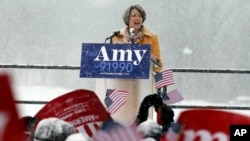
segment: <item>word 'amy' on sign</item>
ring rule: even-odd
[[[94,60],[95,61],[132,61],[134,65],[139,65],[141,62],[143,57],[147,51],[146,49],[133,49],[135,50],[127,49],[128,50],[120,49],[112,49],[112,53],[111,56],[108,55],[107,50],[105,46],[101,46],[101,48],[98,54]],[[135,56],[135,60],[133,60],[133,53]]]

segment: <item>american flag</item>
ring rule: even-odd
[[[160,88],[161,87],[170,85],[174,84],[174,80],[173,71],[170,69],[160,72],[158,72],[155,74],[155,78],[156,84],[155,82],[156,88]]]
[[[177,89],[174,90],[168,93],[163,95],[162,97],[163,101],[163,103],[167,104],[167,105],[176,103],[182,101],[184,98],[183,97]]]
[[[141,141],[141,137],[140,136],[136,131],[136,127],[132,125],[133,126],[127,126],[129,127],[119,125],[111,120],[107,120],[109,121],[104,122],[104,127],[101,128],[94,137],[94,141]]]
[[[112,89],[107,89],[105,101],[105,103],[107,107],[107,111],[111,114],[115,113],[122,105],[126,102],[128,94],[126,91],[116,90],[118,89],[110,90]]]
[[[182,125],[178,122],[174,123],[174,124],[169,130],[166,136],[167,140],[168,141],[178,141],[178,139],[181,133],[182,129]]]

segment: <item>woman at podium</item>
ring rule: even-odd
[[[120,29],[120,32],[111,39],[114,44],[121,44],[125,43],[138,44],[151,44],[151,57],[150,68],[149,79],[97,79],[96,84],[96,92],[102,100],[105,98],[106,90],[109,89],[116,89],[126,91],[128,92],[127,100],[122,107],[111,116],[120,123],[129,124],[135,121],[138,111],[140,103],[145,96],[151,94],[155,92],[154,87],[155,89],[154,81],[153,72],[158,72],[162,70],[163,66],[160,53],[160,48],[157,34],[154,33],[147,28],[143,24],[146,19],[146,13],[144,9],[139,5],[130,5],[125,11],[123,15],[123,20],[125,24],[124,28]]]

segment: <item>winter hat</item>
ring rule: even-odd
[[[88,136],[87,134],[81,133],[77,133],[69,135],[65,141],[92,141]]]
[[[33,134],[34,130],[34,126],[37,121],[38,121],[35,117],[29,116],[26,116],[22,117],[18,120],[22,123],[20,124],[23,124],[25,128],[25,129],[24,133],[25,132],[28,134]]]
[[[40,121],[37,126],[35,132],[35,137],[34,141],[65,141],[66,138],[70,135],[77,132],[76,131],[74,127],[74,126],[67,122],[58,118],[50,117],[52,118],[47,118]]]
[[[171,107],[170,107],[165,104],[163,105],[162,106],[158,108],[157,117],[157,123],[160,125],[162,125],[162,132],[167,132],[169,128],[172,124],[174,121],[174,113]]]
[[[137,131],[138,133],[142,135],[143,138],[147,138],[150,137],[156,140],[159,140],[161,136],[161,128],[159,124],[158,124],[154,121],[150,119],[148,120],[147,120],[143,122],[139,125],[138,124]]]
[[[39,120],[34,117],[30,116],[24,116],[20,118],[19,121],[20,121],[23,126],[24,124],[24,132],[22,132],[26,135],[27,139],[27,140],[32,141],[33,141],[34,137],[34,127],[36,123],[36,122]]]

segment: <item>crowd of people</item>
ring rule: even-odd
[[[72,123],[56,117],[51,117],[40,119],[30,116],[26,116],[19,119],[25,127],[25,131],[23,133],[27,136],[27,141],[107,141],[107,139],[102,138],[98,137],[98,140],[96,140],[95,135],[99,136],[99,134],[97,133],[105,131],[108,136],[118,129],[114,127],[128,127],[115,120],[111,117],[103,121],[103,123],[96,133],[91,138],[86,132],[80,132],[76,129]],[[141,103],[136,117],[132,123],[129,127],[135,127],[130,130],[136,129],[134,131],[134,135],[138,136],[138,140],[141,141],[151,140],[154,141],[166,141],[166,136],[169,130],[173,126],[174,120],[174,112],[171,107],[163,103],[162,99],[159,93],[149,95],[145,96]],[[152,107],[157,114],[157,118],[153,120],[153,119],[149,117],[149,110]]]
[[[26,136],[27,137],[27,141],[95,141],[95,134],[94,137],[89,137],[86,133],[77,131],[77,129],[69,122],[63,120],[56,117],[51,117],[43,119],[39,121],[34,117],[28,116],[20,118],[20,119],[24,124],[26,128],[24,132],[23,132]],[[138,123],[138,119],[136,119],[133,125],[130,126],[136,126],[135,130],[135,134],[138,135],[139,139],[141,139],[137,141],[165,141],[166,139],[166,134],[168,130],[170,124],[173,123],[173,120],[169,121],[166,126],[162,125],[151,119],[147,119],[143,121],[139,122]],[[102,126],[106,126],[105,129],[110,128],[110,129],[112,133],[112,127],[115,130],[114,124],[107,124],[108,121],[104,121]],[[116,121],[116,125],[124,127],[122,125],[117,122]],[[99,132],[100,130],[101,133],[104,128],[100,127]],[[103,139],[98,139],[98,141],[102,140]],[[98,130],[96,134],[97,136],[98,134]],[[107,132],[107,136],[109,133],[111,132]],[[107,141],[104,138],[103,141]],[[111,119],[114,123],[113,119]]]

